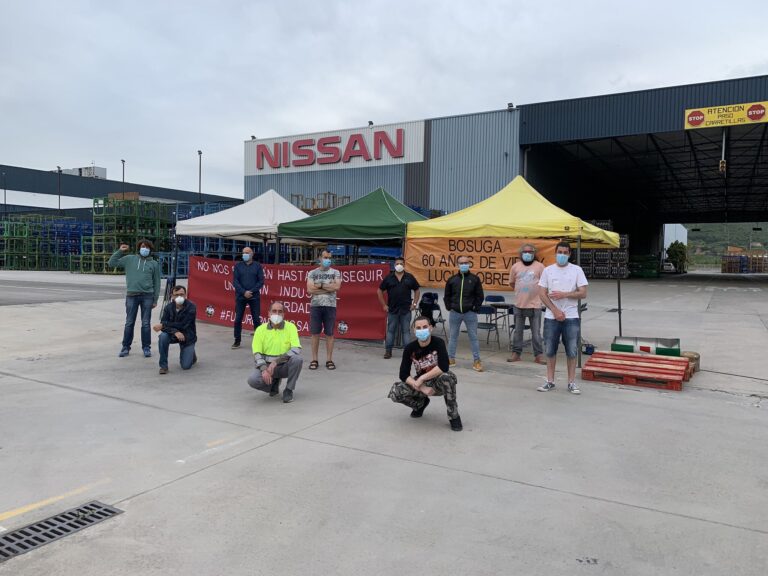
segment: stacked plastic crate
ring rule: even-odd
[[[620,234],[620,247],[614,250],[602,249],[586,249],[581,251],[581,261],[586,277],[596,279],[622,279],[628,277],[628,255],[629,237],[625,234]],[[613,231],[612,220],[591,220],[590,223],[604,230]]]
[[[79,253],[83,233],[90,234],[91,224],[56,214],[7,215],[0,223],[0,268],[15,270],[69,270],[70,258]]]

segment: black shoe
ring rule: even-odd
[[[409,415],[413,418],[420,418],[423,414],[424,411],[428,405],[429,405],[430,401],[429,397],[426,397],[424,403],[421,408],[412,410],[411,415]]]
[[[280,383],[281,383],[280,379],[274,378],[270,388],[269,395],[270,397],[274,397],[278,395],[279,393]]]
[[[455,431],[462,431],[463,427],[462,422],[460,416],[455,417],[457,418],[451,419],[450,420],[450,425],[452,430]]]
[[[231,347],[231,349],[235,349],[239,348],[241,344],[240,340],[235,340]]]
[[[283,402],[285,403],[289,403],[293,401],[293,391],[289,389],[286,388],[283,393]]]
[[[195,352],[193,355],[193,358],[192,365],[194,365],[196,364],[198,360]]]

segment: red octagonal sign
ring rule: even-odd
[[[704,113],[698,110],[696,110],[691,112],[688,116],[687,121],[689,125],[693,126],[697,126],[701,125],[704,121],[705,117]]]
[[[750,121],[760,121],[765,117],[766,111],[765,107],[761,104],[753,104],[747,111],[747,116]]]

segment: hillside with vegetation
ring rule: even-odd
[[[688,231],[688,255],[692,267],[719,267],[721,255],[725,254],[728,246],[737,247],[744,249],[763,250],[768,247],[768,222],[751,222],[753,223],[684,224]]]

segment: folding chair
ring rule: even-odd
[[[443,316],[439,301],[439,297],[437,293],[425,292],[422,296],[419,305],[420,314],[430,319],[430,322],[434,328],[439,324],[442,328],[446,341],[448,337],[447,336],[446,321]]]
[[[497,310],[491,306],[483,305],[479,307],[477,315],[480,316],[485,315],[485,321],[478,321],[477,330],[486,330],[487,334],[486,343],[489,344],[490,342],[491,333],[495,333],[495,337],[499,350],[500,348],[500,338],[498,326],[498,317]]]
[[[502,328],[507,328],[507,321],[508,313],[511,307],[506,305],[506,298],[502,295],[487,295],[485,298],[485,302],[489,304],[495,308],[497,312],[497,318],[501,318],[501,324]]]

